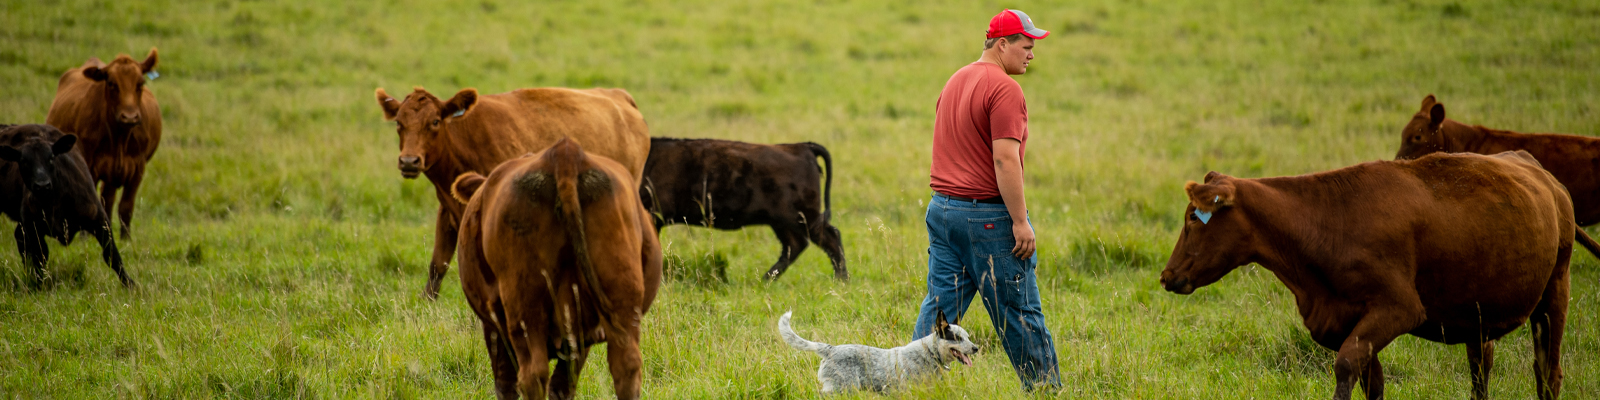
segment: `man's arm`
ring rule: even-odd
[[[1036,248],[1034,232],[1027,218],[1027,209],[1024,197],[1023,172],[1021,162],[1020,141],[1009,138],[993,140],[992,146],[996,177],[1000,192],[1013,223],[1012,228],[1016,243],[1012,251],[1013,255],[1024,260],[1032,256]]]

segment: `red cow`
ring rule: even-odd
[[[155,96],[146,86],[147,76],[153,76],[158,61],[156,48],[152,48],[143,62],[137,62],[125,54],[119,55],[108,65],[93,57],[79,67],[68,70],[60,79],[55,97],[47,117],[47,123],[79,138],[76,149],[84,158],[100,192],[100,198],[109,212],[114,206],[121,221],[120,230],[122,238],[128,239],[134,206],[147,164],[159,145],[162,131],[161,115]],[[118,189],[122,190],[120,203],[115,201]]]

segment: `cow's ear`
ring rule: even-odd
[[[1433,105],[1437,104],[1436,98],[1434,94],[1428,94],[1422,101],[1421,110],[1426,111],[1431,109]]]
[[[19,151],[9,146],[0,146],[0,160],[3,160],[11,162],[16,162],[22,157]]]
[[[94,81],[103,82],[108,79],[108,75],[106,71],[98,67],[87,67],[82,72],[83,76]]]
[[[400,107],[400,102],[389,96],[383,88],[377,88],[375,92],[377,100],[385,115],[385,120],[394,120],[396,117]]]
[[[462,90],[449,100],[445,104],[441,109],[441,118],[460,116],[471,110],[476,105],[478,98],[478,93],[476,89],[472,88],[468,88]]]
[[[1223,177],[1227,177],[1227,175],[1214,171],[1209,171],[1205,176],[1202,183],[1210,183],[1214,180]]]
[[[51,147],[53,153],[56,155],[64,154],[72,149],[78,138],[74,135],[68,134],[58,139]]]
[[[486,180],[483,176],[475,172],[470,171],[457,177],[451,187],[451,195],[460,203],[465,204],[469,202],[471,198],[481,187]]]
[[[141,73],[148,73],[154,71],[157,65],[158,60],[157,49],[152,46],[147,56],[140,64]]]
[[[1445,107],[1439,103],[1434,103],[1429,110],[1430,118],[1428,129],[1429,132],[1437,131],[1442,125],[1446,117]]]
[[[1210,212],[1234,205],[1234,187],[1231,182],[1223,182],[1200,184],[1190,181],[1185,184],[1185,191],[1191,204],[1198,209]]]

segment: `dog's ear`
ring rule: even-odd
[[[940,339],[954,341],[958,340],[950,329],[951,324],[947,320],[945,313],[941,310],[939,310],[935,322],[935,332]]]

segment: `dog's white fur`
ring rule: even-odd
[[[785,312],[778,321],[779,333],[788,345],[800,350],[814,352],[823,357],[818,373],[824,395],[859,389],[867,389],[881,392],[895,389],[908,383],[938,377],[950,361],[959,361],[970,366],[970,356],[979,350],[964,329],[946,321],[942,312],[938,316],[934,333],[900,347],[884,349],[861,345],[831,345],[807,340],[797,335],[789,325],[792,312]]]

